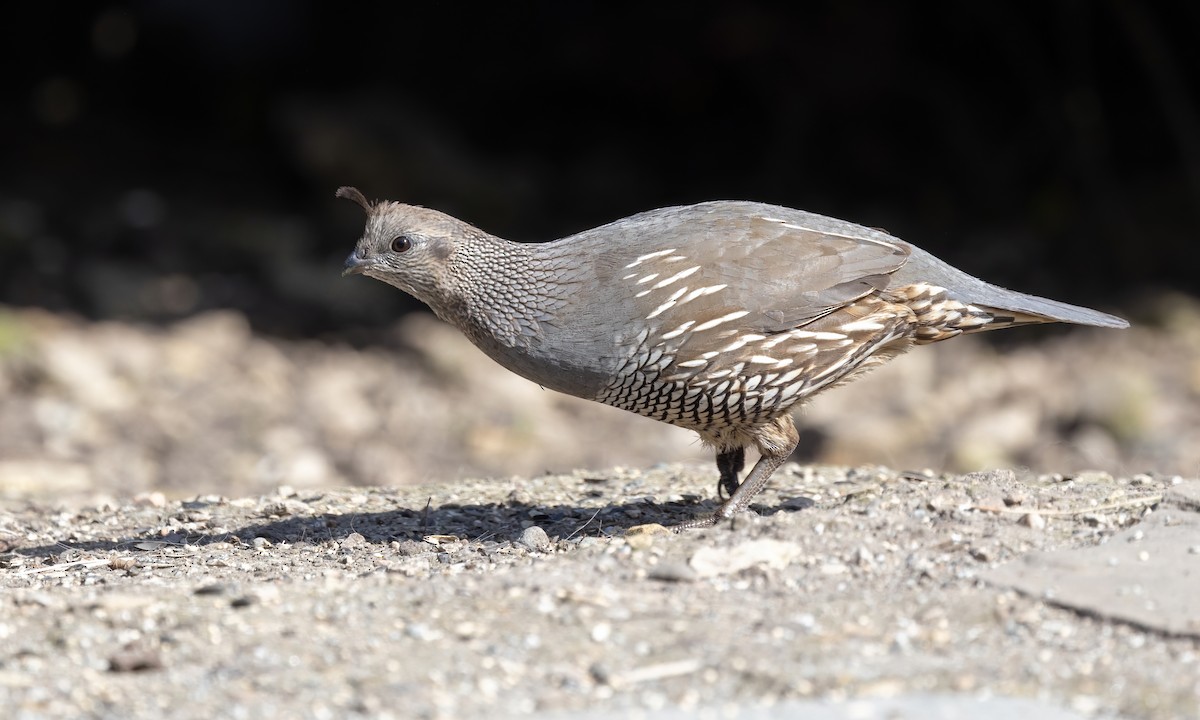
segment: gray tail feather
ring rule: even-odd
[[[1031,315],[1050,321],[1109,328],[1128,328],[1130,323],[1119,317],[1087,308],[991,286],[991,292],[984,292],[971,299],[972,304],[983,305],[996,310],[998,315],[1007,311],[1014,311]]]
[[[908,246],[911,250],[910,260],[895,273],[895,279],[903,283],[914,282],[930,282],[946,288],[958,299],[973,305],[984,306],[1001,311],[1014,311],[1031,315],[1051,321],[1110,328],[1125,328],[1129,326],[1128,322],[1118,317],[1094,310],[1010,290],[985,282],[951,266],[926,252],[912,246]]]

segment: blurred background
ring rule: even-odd
[[[616,10],[598,3],[437,4],[162,0],[118,3],[32,3],[9,9],[0,43],[0,495],[59,495],[77,488],[236,492],[287,484],[385,484],[709,457],[685,433],[548,393],[501,373],[401,293],[369,280],[339,277],[341,263],[361,231],[361,210],[331,196],[337,185],[354,184],[368,195],[436,207],[510,240],[549,240],[652,207],[714,199],[753,199],[797,207],[881,227],[997,284],[1124,314],[1138,326],[1124,334],[1027,330],[915,353],[864,386],[833,393],[800,417],[806,429],[799,459],[957,469],[1002,465],[1056,471],[1200,473],[1200,451],[1188,447],[1200,424],[1200,346],[1195,274],[1200,244],[1200,5],[1101,1],[933,3],[912,11],[882,0],[776,4],[745,2]]]

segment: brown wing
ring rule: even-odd
[[[743,330],[772,333],[801,326],[889,284],[888,279],[908,258],[907,247],[884,233],[825,217],[780,207],[751,203],[718,202],[656,211],[628,219],[625,231],[637,233],[637,239],[612,246],[637,249],[620,253],[598,251],[596,257],[604,257],[607,265],[599,273],[633,305],[634,314],[667,333],[690,320],[700,324],[739,313],[738,317],[724,321]]]

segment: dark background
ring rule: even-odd
[[[1200,4],[1076,0],[923,4],[914,12],[887,1],[697,4],[674,10],[593,3],[385,4],[176,0],[103,4],[45,2],[8,7],[0,36],[0,303],[41,306],[104,318],[167,320],[217,306],[241,309],[259,330],[284,335],[319,335],[388,322],[412,302],[380,284],[338,274],[361,228],[361,211],[332,195],[339,184],[357,184],[367,195],[436,207],[512,240],[548,240],[651,207],[721,198],[754,199],[807,209],[886,229],[999,284],[1126,313],[1152,292],[1173,289],[1195,292],[1200,215]]]

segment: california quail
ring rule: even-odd
[[[910,348],[971,332],[1036,323],[1063,322],[1114,328],[1128,327],[1124,320],[1104,313],[1008,290],[983,282],[886,233],[820,215],[761,203],[722,201],[648,211],[550,243],[523,244],[506,241],[437,211],[393,202],[369,202],[356,188],[342,187],[336,196],[356,201],[367,213],[366,231],[345,263],[345,274],[365,274],[416,296],[502,366],[543,386],[693,430],[716,451],[719,487],[730,495],[714,515],[685,522],[676,528],[705,527],[742,511],[794,449],[799,437],[788,410],[824,389],[845,382]],[[737,482],[747,445],[754,445],[762,454],[743,483]]]

